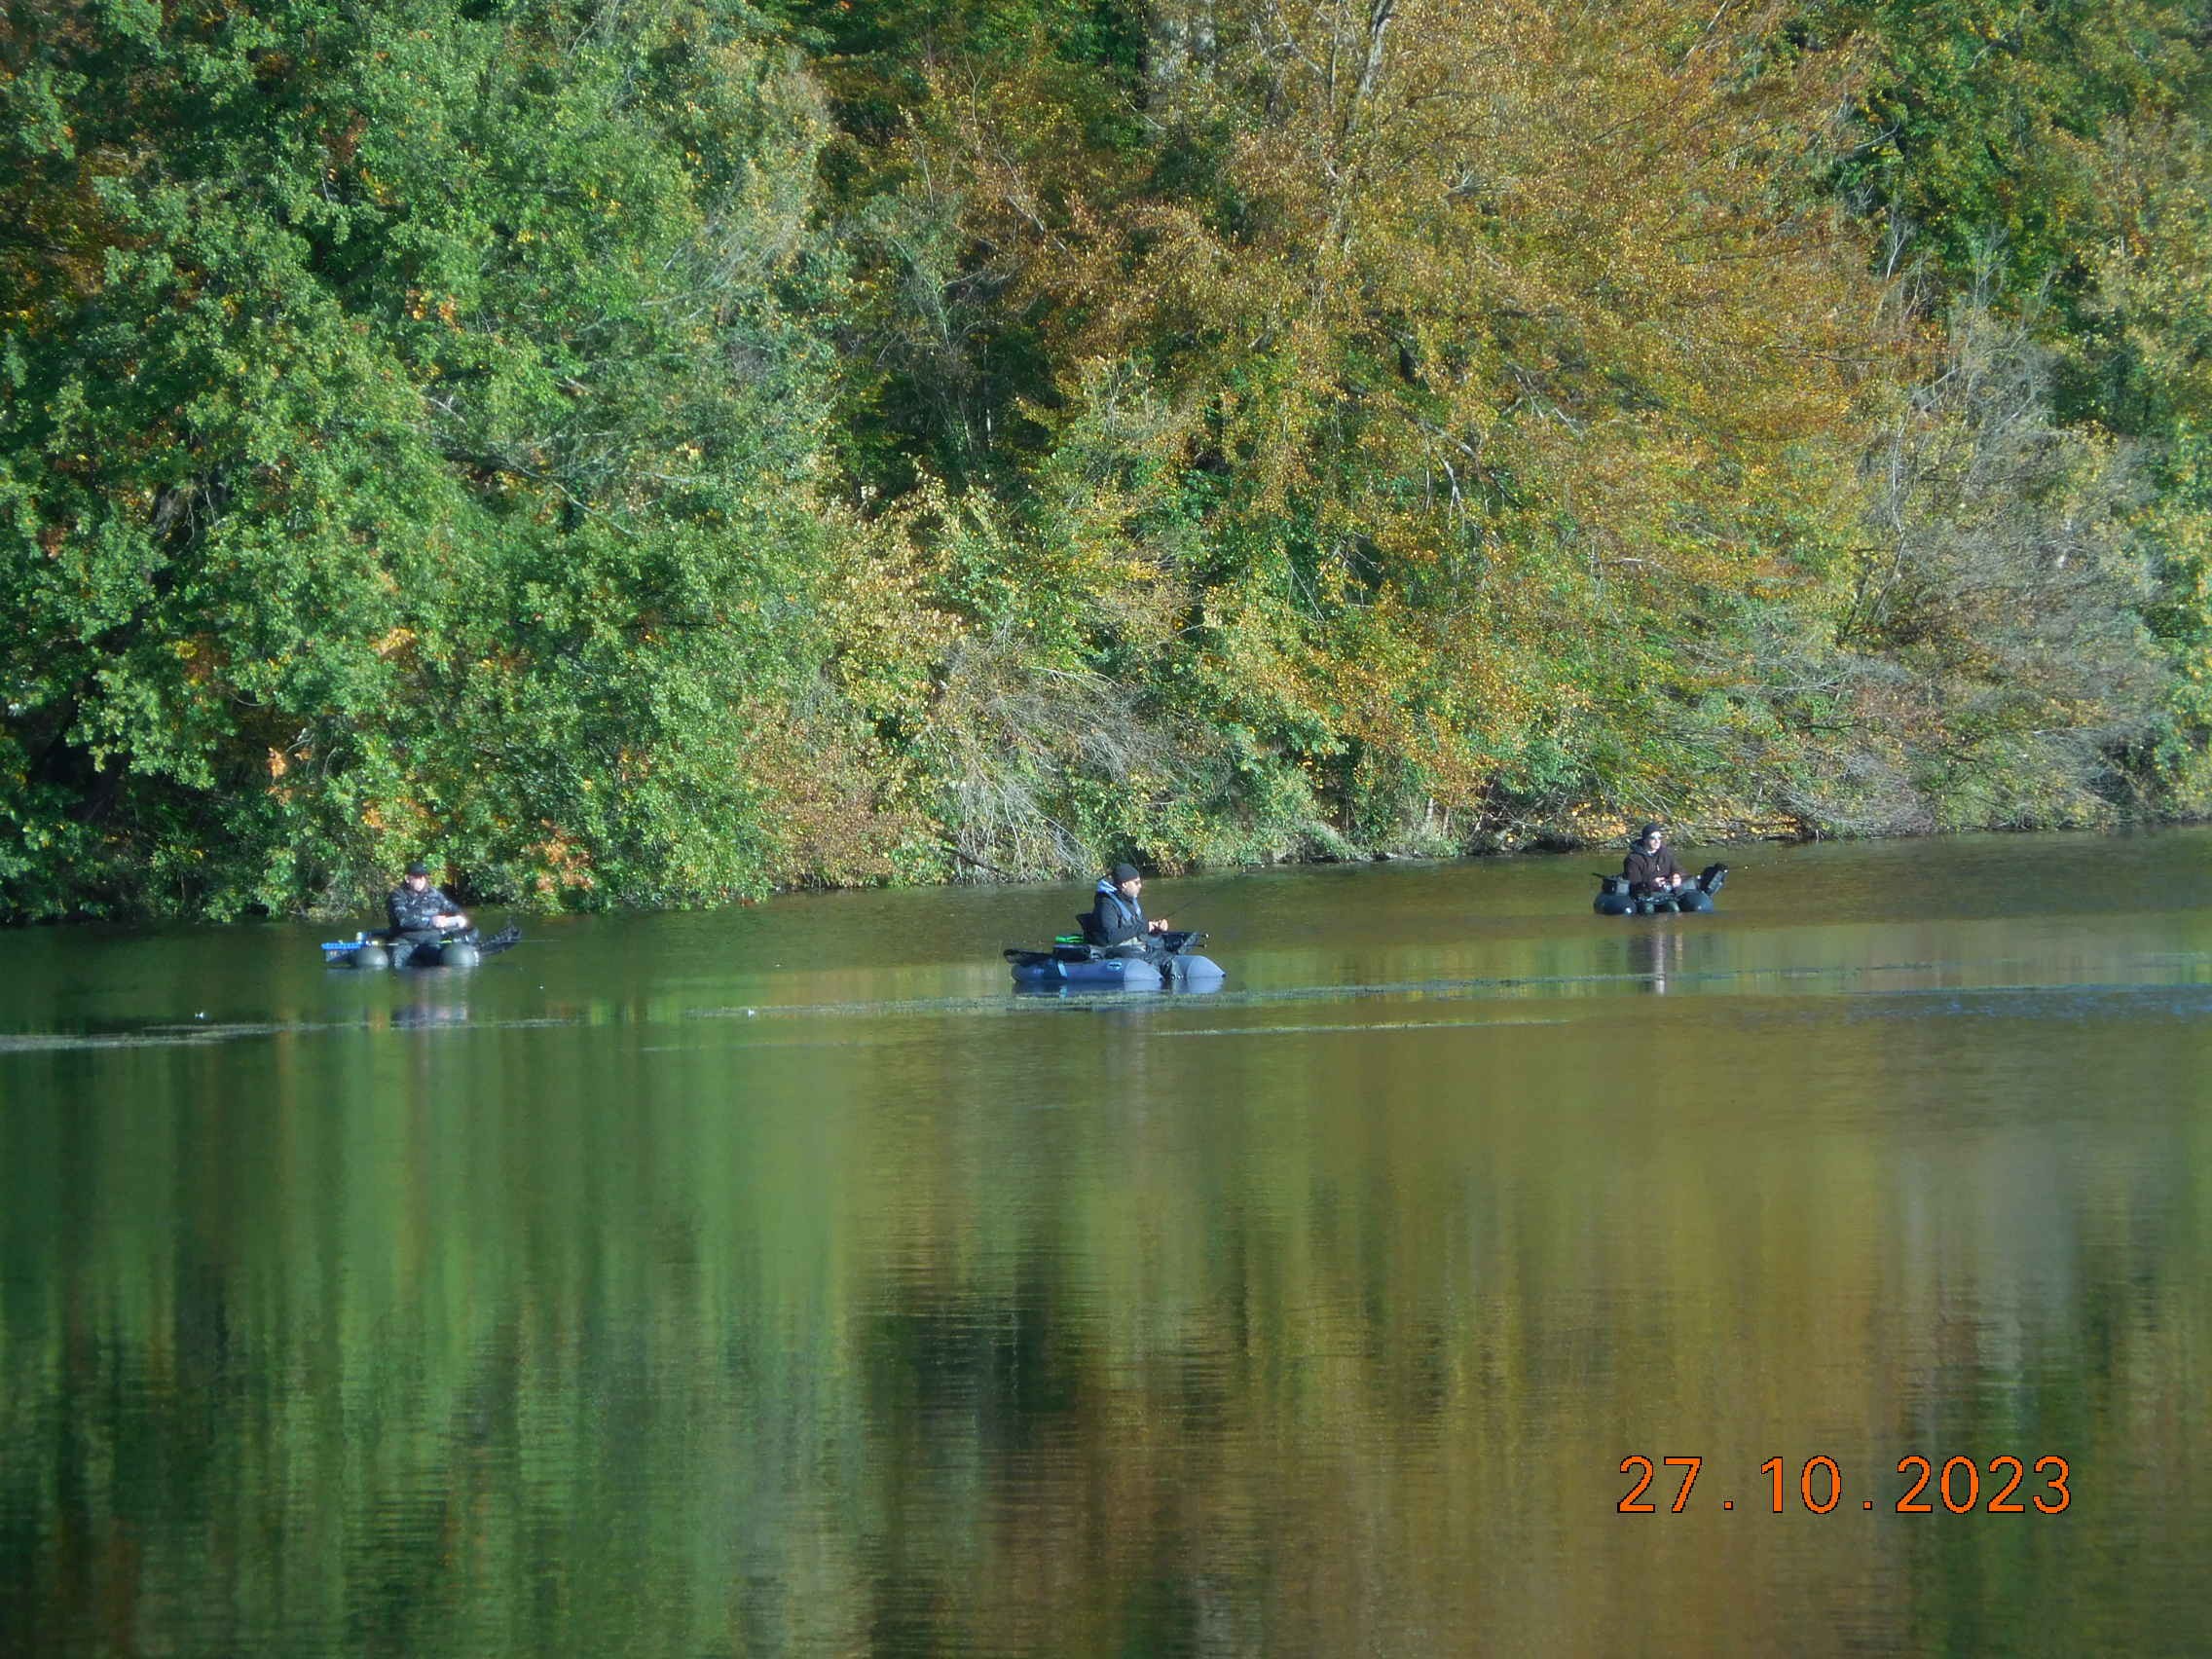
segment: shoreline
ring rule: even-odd
[[[496,896],[454,895],[462,906],[529,917],[613,915],[699,914],[758,907],[782,899],[851,894],[1067,887],[1095,880],[1095,875],[1066,873],[1013,877],[993,870],[986,879],[794,882],[755,898],[734,897],[716,903],[682,905],[543,906]],[[1629,841],[1626,829],[1615,838],[1540,838],[1522,845],[1455,852],[1406,851],[1384,848],[1207,865],[1139,864],[1148,879],[1178,880],[1262,871],[1357,867],[1378,865],[1430,866],[1624,852]],[[1751,832],[1721,834],[1683,833],[1670,840],[1675,848],[1805,847],[1832,843],[1904,843],[1992,837],[2053,836],[2121,838],[2208,827],[2212,818],[2180,817],[2125,820],[2107,825],[2019,828],[1999,826],[1883,834]],[[106,925],[133,928],[333,924],[352,922],[381,903],[381,894],[353,902],[221,919],[152,910],[103,914],[86,911],[55,916],[0,918],[0,929],[17,931]]]

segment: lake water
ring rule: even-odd
[[[1149,883],[1147,904],[1205,930],[1230,977],[1218,993],[1014,997],[998,949],[1067,929],[1080,889],[802,896],[730,913],[531,922],[522,947],[472,972],[359,976],[319,967],[316,927],[10,933],[0,991],[0,1652],[11,1654],[2204,1653],[2212,1594],[2212,833],[1734,849],[1718,915],[1604,920],[1589,912],[1597,856],[1256,872]]]

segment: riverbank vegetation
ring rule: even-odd
[[[9,1],[0,63],[0,912],[234,914],[350,904],[425,852],[478,898],[552,905],[708,903],[794,884],[1066,874],[1132,854],[1165,865],[1573,842],[1658,814],[1696,833],[1863,833],[2073,825],[2212,811],[2212,111],[2204,0],[1499,7],[1459,0],[652,0],[627,7],[497,0]]]

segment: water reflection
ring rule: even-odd
[[[81,1039],[172,1026],[182,984],[230,1037],[0,1052],[0,1652],[899,1652],[1976,1651],[2190,1651],[2202,1626],[2212,1258],[2212,907],[1993,913],[1970,843],[1924,850],[1957,867],[1914,877],[1864,849],[1731,886],[1732,914],[1624,923],[1589,916],[1579,875],[1539,914],[1543,866],[1272,876],[1216,892],[1251,978],[1221,994],[1016,1000],[992,961],[860,963],[935,903],[940,929],[1016,937],[1031,895],[877,896],[725,919],[686,918],[556,930],[529,960],[454,981],[226,977],[178,946],[176,974],[66,963],[0,1009],[7,1029]],[[2080,1495],[2066,1516],[1896,1512],[1900,1458],[2067,1456]],[[1629,1455],[1706,1460],[1685,1513],[1618,1514]],[[1848,1495],[1825,1516],[1800,1502],[1795,1471],[1832,1457]],[[1789,1465],[1787,1513],[1768,1511],[1763,1461]],[[1858,881],[1915,901],[1884,911]]]
[[[411,1001],[395,1008],[390,1014],[390,1024],[396,1029],[415,1029],[466,1024],[469,1018],[468,1007],[463,1001],[444,1002]]]
[[[1668,975],[1672,972],[1678,975],[1682,970],[1684,936],[1673,917],[1625,919],[1635,930],[1628,940],[1628,956],[1631,974],[1643,980],[1653,994],[1664,995],[1668,989]],[[1655,925],[1638,926],[1647,921]]]
[[[396,974],[395,996],[388,1014],[391,1028],[410,1030],[465,1025],[469,1020],[469,989],[475,969],[449,970],[441,969]],[[379,1023],[372,1015],[371,1027]]]
[[[1011,994],[1023,999],[1110,1003],[1124,998],[1186,998],[1220,994],[1226,986],[1223,978],[1213,977],[1188,982],[1160,983],[1147,978],[1137,978],[1120,986],[1105,987],[1063,984],[1014,984]]]

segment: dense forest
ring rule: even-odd
[[[1603,0],[1555,6],[1438,0],[6,0],[0,74],[0,916],[287,913],[354,903],[421,853],[476,899],[547,905],[710,903],[798,884],[1051,876],[1130,855],[1160,866],[1574,843],[1660,814],[1690,834],[1878,834],[2205,815],[2212,797],[2212,0]]]

